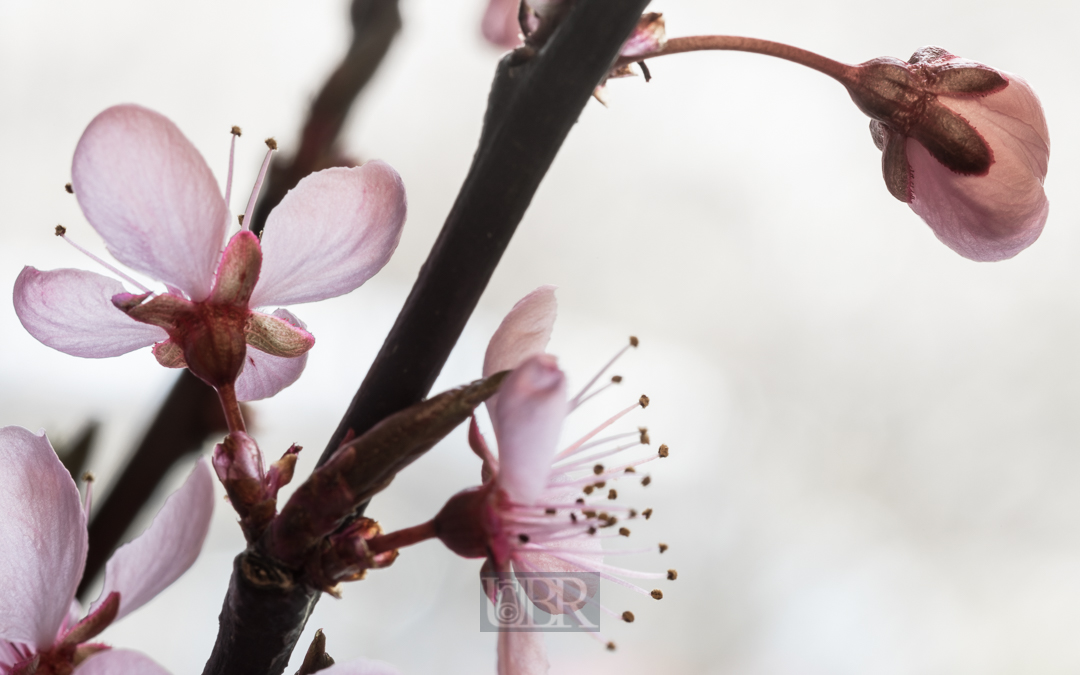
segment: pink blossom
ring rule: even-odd
[[[339,296],[357,288],[383,267],[396,247],[406,215],[405,191],[397,173],[383,162],[372,161],[359,168],[331,168],[304,178],[269,215],[261,240],[243,228],[224,246],[230,223],[230,210],[204,158],[168,118],[139,106],[123,105],[106,109],[91,122],[76,147],[72,169],[73,187],[83,212],[117,261],[164,284],[164,291],[152,291],[114,268],[137,292],[127,292],[119,280],[93,272],[65,269],[44,272],[26,266],[15,283],[14,307],[25,328],[42,343],[72,355],[95,358],[115,356],[153,344],[155,357],[166,367],[185,367],[215,387],[235,384],[240,401],[269,397],[299,378],[314,340],[301,321],[283,308],[268,314],[253,309],[303,303]]]
[[[4,515],[0,527],[0,673],[70,673],[73,666],[79,675],[111,674],[154,675],[166,672],[145,656],[90,641],[111,623],[143,605],[182,575],[197,558],[208,530],[214,502],[211,472],[201,459],[183,486],[167,500],[150,527],[136,539],[117,550],[106,566],[104,588],[84,619],[78,620],[80,608],[74,597],[84,569],[87,552],[87,514],[89,499],[81,505],[78,489],[44,435],[18,427],[0,428],[0,510]]]
[[[516,305],[491,339],[484,363],[484,376],[512,368],[497,397],[488,403],[499,456],[492,455],[474,420],[470,430],[470,444],[484,460],[483,485],[455,495],[434,520],[436,534],[451,550],[466,557],[486,557],[488,570],[498,575],[558,572],[591,575],[658,598],[660,591],[647,592],[618,577],[663,578],[664,574],[636,573],[605,564],[602,539],[630,536],[629,528],[614,525],[638,516],[635,510],[614,504],[617,494],[613,486],[618,479],[636,475],[636,467],[668,454],[666,445],[652,456],[607,467],[600,461],[649,441],[644,429],[597,439],[597,435],[627,414],[648,404],[646,396],[615,414],[581,438],[558,451],[559,438],[567,414],[600,391],[590,392],[604,371],[568,402],[565,377],[553,356],[543,353],[552,331],[556,307],[553,287],[540,287]],[[499,675],[530,675],[548,672],[539,633],[504,631],[499,635]],[[590,584],[585,602],[594,602],[595,584]],[[633,618],[629,613],[618,615],[602,607],[603,611],[627,621]],[[606,497],[601,505],[589,505],[589,499]],[[540,599],[530,596],[534,603],[551,612],[550,604],[540,605]]]
[[[1050,210],[1043,186],[1049,159],[1049,136],[1040,101],[1026,81],[1020,77],[963,59],[934,46],[918,50],[906,64],[896,59],[879,59],[859,66],[869,72],[890,70],[880,81],[892,87],[900,76],[913,94],[894,110],[868,109],[868,98],[854,90],[852,96],[874,119],[870,126],[876,143],[883,152],[883,172],[889,191],[924,219],[942,242],[964,257],[979,261],[995,261],[1011,258],[1038,239]],[[870,87],[875,96],[882,89]]]

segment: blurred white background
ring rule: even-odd
[[[643,345],[620,365],[626,387],[581,414],[598,418],[645,391],[654,403],[639,419],[673,455],[655,468],[653,486],[619,491],[658,514],[630,540],[671,543],[669,553],[626,561],[636,569],[679,569],[660,604],[604,587],[605,603],[638,614],[633,626],[609,621],[605,633],[621,646],[613,655],[581,635],[548,637],[554,673],[704,673],[783,675],[894,673],[1074,673],[1080,670],[1080,416],[1080,240],[1071,188],[1078,183],[1077,3],[913,0],[904,3],[658,0],[671,36],[705,33],[742,34],[788,42],[852,63],[933,44],[1026,77],[1043,99],[1054,145],[1046,188],[1053,207],[1044,235],[1031,249],[1002,264],[975,264],[952,254],[884,186],[866,122],[839,85],[801,67],[755,55],[715,53],[670,57],[652,62],[653,81],[614,81],[608,110],[590,102],[547,177],[438,385],[443,389],[477,377],[486,340],[514,301],[542,283],[559,284],[560,317],[551,349],[580,383],[633,333]],[[348,45],[347,2],[69,0],[0,2],[0,285],[9,289],[22,265],[91,267],[51,234],[57,222],[95,251],[104,249],[64,188],[75,143],[91,117],[116,102],[138,102],[171,116],[224,180],[230,125],[242,125],[235,208],[245,199],[264,150],[259,139],[274,134],[286,154],[295,147],[305,107]],[[256,405],[259,444],[273,456],[295,441],[307,447],[299,474],[308,473],[397,313],[468,169],[498,52],[478,37],[483,0],[402,0],[406,28],[348,124],[344,148],[359,157],[385,159],[402,173],[411,211],[399,252],[381,275],[351,296],[296,310],[318,337],[305,377],[276,398]],[[320,601],[301,645],[321,626],[338,661],[364,655],[395,662],[408,674],[494,672],[494,635],[480,633],[479,561],[460,560],[433,542],[404,551],[395,565]],[[145,351],[106,361],[84,361],[49,350],[26,335],[6,301],[0,309],[0,423],[45,429],[61,442],[92,416],[106,425],[93,465],[103,491],[174,378]],[[211,647],[233,557],[244,546],[232,512],[221,503],[202,559],[154,604],[104,634],[114,645],[143,649],[176,673],[199,673]],[[397,479],[368,511],[390,530],[427,520],[452,493],[478,482],[478,462],[465,446],[463,428]]]

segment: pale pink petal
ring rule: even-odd
[[[7,667],[9,668],[16,663],[23,659],[15,644],[0,639],[0,669]]]
[[[69,610],[83,572],[87,551],[87,533],[85,517],[77,488],[43,433],[35,434],[23,428],[11,426],[0,429],[0,526],[0,639],[34,645],[38,650],[51,647]]]
[[[529,505],[534,503],[546,486],[563,421],[567,410],[565,377],[552,356],[536,355],[525,361],[509,375],[500,390],[500,401],[492,419],[499,452],[499,469],[496,479],[497,484],[516,504]]]
[[[551,336],[557,312],[556,286],[544,285],[531,292],[515,304],[491,338],[484,358],[483,376],[487,377],[497,372],[515,368],[532,355],[544,353]]]
[[[378,272],[389,260],[398,243],[406,215],[406,201],[403,183],[395,170],[382,161],[371,161],[358,168],[331,168],[306,177],[270,212],[262,236],[263,268],[250,303],[252,307],[287,305],[321,300],[350,292]]]
[[[73,269],[62,269],[42,272],[32,267],[25,267],[15,282],[13,301],[16,313],[26,330],[34,337],[48,346],[74,356],[97,358],[117,356],[168,338],[167,333],[161,328],[137,322],[115,307],[111,300],[112,296],[125,292],[120,282],[96,273]]]
[[[965,257],[979,261],[995,261],[1012,257],[1034,242],[1040,234],[1048,215],[1049,205],[1043,189],[1049,154],[1049,140],[1045,119],[1037,98],[1025,81],[1014,75],[1008,75],[1009,85],[999,92],[979,98],[939,97],[942,103],[965,118],[981,134],[992,150],[994,159],[988,174],[983,176],[966,176],[953,173],[938,162],[916,141],[908,138],[906,148],[912,175],[912,209],[925,220],[944,243]]]
[[[204,159],[171,120],[156,112],[134,105],[120,105],[105,110],[90,123],[76,147],[72,169],[72,182],[77,199],[88,221],[101,235],[111,253],[123,264],[185,291],[192,300],[200,301],[208,297],[230,217],[218,185]]]
[[[77,675],[169,675],[168,671],[147,656],[138,652],[121,649],[108,649],[92,656],[77,667],[74,671]]]
[[[121,601],[117,620],[146,603],[176,580],[194,563],[200,552],[208,530],[215,500],[214,495],[212,474],[205,460],[200,459],[184,485],[169,497],[149,528],[137,538],[117,550],[107,564],[103,589],[92,607],[91,612],[112,592],[119,592]]]
[[[344,663],[338,663],[325,669],[317,671],[322,675],[400,675],[400,671],[392,665],[383,661],[364,659],[357,659]]]
[[[499,47],[510,49],[522,44],[521,35],[521,30],[518,17],[521,0],[490,0],[482,20],[481,29],[483,36],[491,43]]]
[[[504,631],[498,633],[497,652],[497,675],[546,675],[549,671],[550,665],[547,659],[543,638],[543,633],[532,631]]]
[[[239,401],[253,401],[270,397],[292,384],[299,378],[305,368],[308,357],[307,353],[291,358],[273,356],[248,345],[244,366],[236,382],[236,394]],[[277,309],[273,315],[301,328],[306,328],[305,324],[285,309]]]

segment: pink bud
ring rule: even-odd
[[[954,56],[935,46],[918,50],[907,63],[883,57],[857,66],[858,76],[849,90],[857,105],[873,118],[871,132],[882,154],[883,175],[890,192],[924,219],[942,242],[963,256],[976,261],[995,261],[1011,258],[1038,239],[1048,214],[1048,201],[1043,190],[1049,155],[1049,138],[1044,115],[1037,96],[1023,78]]]

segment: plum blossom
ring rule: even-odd
[[[75,594],[84,570],[88,546],[87,515],[90,499],[81,505],[78,489],[43,433],[37,435],[21,427],[0,428],[0,512],[4,513],[0,531],[0,673],[27,675],[105,674],[157,675],[166,671],[144,655],[91,642],[105,627],[143,605],[181,576],[197,558],[208,530],[214,502],[212,478],[207,462],[200,460],[183,486],[168,499],[147,531],[116,551],[106,566],[104,588],[83,619]]]
[[[1018,76],[955,56],[940,48],[928,47],[918,50],[906,64],[896,59],[879,59],[859,66],[869,72],[880,71],[877,86],[869,86],[870,95],[853,91],[851,96],[873,119],[871,129],[875,143],[882,152],[883,175],[890,192],[925,220],[941,241],[962,256],[978,261],[996,261],[1013,257],[1037,239],[1047,219],[1049,207],[1043,188],[1049,157],[1049,134],[1040,102],[1028,83]],[[886,88],[903,91],[903,99],[883,105],[871,99],[880,97]]]
[[[42,343],[71,355],[94,358],[115,356],[153,344],[157,361],[168,367],[186,367],[214,387],[234,387],[237,398],[248,401],[271,396],[299,378],[314,340],[301,321],[285,309],[265,313],[256,309],[311,302],[345,294],[357,288],[384,266],[397,246],[406,213],[405,192],[399,175],[384,162],[372,161],[357,168],[332,168],[305,177],[269,215],[261,238],[243,228],[226,243],[231,211],[204,159],[174,123],[159,113],[131,104],[106,109],[91,122],[78,143],[73,159],[72,186],[84,214],[117,261],[164,284],[164,290],[153,291],[99,259],[137,292],[128,292],[120,281],[102,274],[72,269],[45,271],[24,267],[15,284],[13,304],[24,327]],[[248,203],[248,217],[256,198],[261,178]]]
[[[632,551],[604,551],[601,540],[631,535],[623,521],[638,517],[638,511],[612,503],[618,496],[613,484],[620,478],[637,477],[637,467],[669,454],[667,446],[644,458],[607,467],[601,461],[649,441],[646,429],[596,439],[598,434],[628,414],[649,404],[645,395],[560,451],[557,445],[566,415],[604,388],[593,390],[603,370],[574,399],[567,400],[566,378],[553,356],[543,353],[552,331],[556,307],[553,288],[545,285],[521,300],[504,320],[490,342],[484,365],[484,376],[512,368],[497,397],[487,401],[499,455],[491,453],[474,419],[470,429],[470,444],[484,462],[481,486],[461,492],[450,500],[434,520],[435,533],[451,550],[465,557],[486,557],[485,570],[500,576],[555,572],[581,574],[611,581],[659,600],[661,590],[646,591],[618,577],[675,578],[674,570],[664,574],[632,572],[603,563],[604,554],[655,551],[655,547]],[[501,630],[498,645],[498,672],[502,675],[535,675],[548,672],[540,633]],[[632,612],[617,614],[601,606],[601,610],[625,621],[634,621]],[[595,603],[596,583],[589,585],[584,602]],[[549,612],[552,605],[530,595],[532,601]],[[555,609],[576,621],[574,613],[559,606]],[[604,506],[588,503],[592,499],[604,499]],[[641,512],[648,519],[652,510]],[[648,475],[640,480],[648,486]]]

